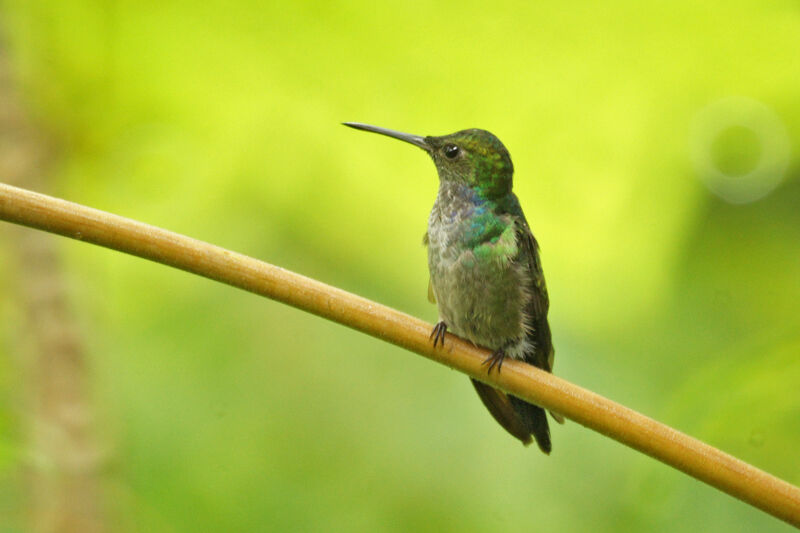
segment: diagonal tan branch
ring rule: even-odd
[[[213,245],[122,217],[0,183],[0,219],[99,245],[168,265],[262,295],[377,337],[444,364],[475,378],[558,413],[682,471],[795,526],[800,527],[800,489],[717,449],[590,391],[518,361],[506,360],[501,373],[486,374],[482,362],[490,353],[451,335],[447,336],[445,347],[434,348],[429,340],[430,324],[390,308],[283,269]]]

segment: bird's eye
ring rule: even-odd
[[[445,156],[450,159],[457,157],[460,151],[459,147],[454,144],[449,144],[443,147],[443,151]]]

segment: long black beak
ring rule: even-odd
[[[426,142],[424,137],[401,132],[389,129],[361,123],[349,122],[344,122],[342,124],[353,128],[385,135],[391,137],[410,143],[423,149],[429,152],[431,151],[431,147]]]

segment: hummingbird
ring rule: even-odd
[[[361,123],[345,122],[346,126],[384,135],[407,142],[426,151],[433,160],[439,175],[438,193],[429,217],[423,243],[427,246],[429,274],[428,299],[438,307],[439,320],[431,332],[433,346],[444,345],[445,333],[449,331],[493,352],[484,362],[488,373],[500,372],[506,356],[523,361],[552,373],[554,353],[547,316],[549,299],[539,255],[539,248],[512,188],[513,165],[508,151],[496,136],[483,129],[468,129],[442,136],[420,136]],[[544,453],[549,454],[552,448],[548,421],[544,409],[473,379],[472,383],[483,403],[498,423],[526,446],[534,439]],[[550,413],[557,422],[563,422],[562,416]]]

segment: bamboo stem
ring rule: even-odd
[[[444,347],[434,348],[429,339],[431,325],[414,317],[276,266],[197,240],[115,215],[0,183],[0,219],[95,244],[168,265],[273,299],[355,329],[420,354],[564,416],[663,462],[795,526],[800,528],[800,489],[717,449],[590,391],[516,360],[505,360],[502,371],[487,375],[482,363],[489,353],[448,333]]]
[[[20,505],[19,521],[25,521],[31,533],[105,533],[114,521],[114,511],[108,496],[109,485],[104,470],[110,459],[107,442],[99,427],[90,384],[90,371],[83,333],[70,310],[70,298],[59,254],[57,237],[41,232],[33,234],[24,228],[10,227],[0,235],[10,258],[9,273],[13,281],[3,295],[19,308],[19,327],[13,328],[13,352],[17,352],[17,408],[27,460],[19,461],[20,482],[26,494]],[[16,79],[4,33],[4,21],[0,14],[0,176],[10,182],[32,188],[46,188],[53,180],[60,153],[60,140],[30,116]],[[15,530],[11,516],[5,516],[0,530]]]

